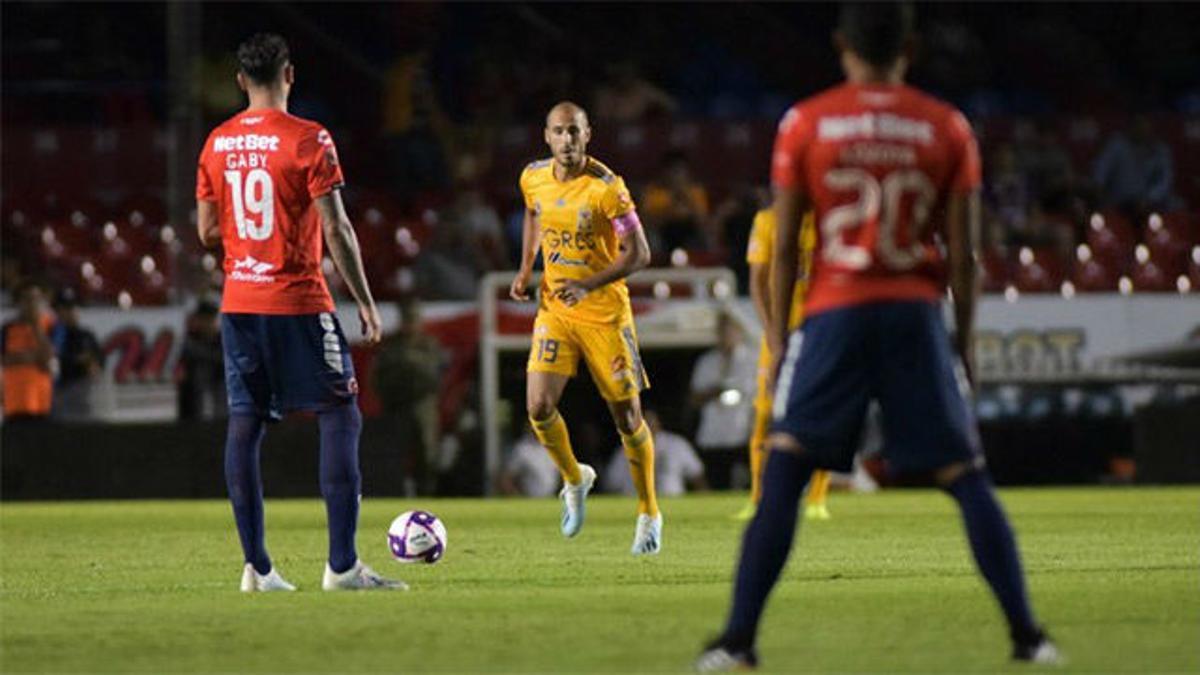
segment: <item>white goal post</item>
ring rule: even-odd
[[[638,343],[644,349],[673,347],[698,348],[715,345],[717,315],[726,310],[744,328],[747,335],[758,335],[761,331],[753,317],[747,316],[736,307],[737,283],[734,273],[726,268],[668,268],[642,270],[627,279],[636,302],[639,298],[633,291],[642,288],[652,289],[647,299],[654,310],[637,315]],[[518,333],[500,333],[498,317],[501,305],[532,317],[536,312],[536,302],[519,303],[506,298],[516,272],[495,272],[484,275],[479,288],[480,328],[480,404],[484,449],[485,494],[492,494],[502,459],[502,442],[499,416],[500,356],[501,352],[528,352],[532,342],[529,331]],[[530,283],[531,294],[540,280],[540,273],[533,276]]]

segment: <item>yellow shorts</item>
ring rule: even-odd
[[[539,311],[534,324],[533,341],[527,367],[527,372],[549,372],[572,377],[577,373],[578,359],[582,356],[603,398],[608,401],[619,401],[631,399],[650,386],[638,351],[636,331],[631,317],[616,326],[600,326],[563,319],[549,312]]]

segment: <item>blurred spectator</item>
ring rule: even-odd
[[[1027,227],[1030,210],[1030,188],[1027,176],[1019,170],[1016,153],[1012,145],[1006,143],[997,147],[991,163],[987,168],[988,177],[986,191],[988,205],[1004,231],[1023,231]]]
[[[715,348],[703,354],[695,364],[690,384],[691,404],[700,410],[700,423],[696,435],[696,442],[703,456],[709,483],[714,489],[728,489],[732,482],[732,468],[735,463],[746,458],[746,446],[751,430],[753,397],[755,392],[757,371],[757,354],[747,343],[742,329],[728,313],[719,315],[717,331],[718,343]]]
[[[17,305],[17,315],[0,329],[0,351],[3,361],[3,408],[6,421],[43,419],[50,414],[52,400],[53,373],[57,368],[53,347],[48,334],[54,320],[46,310],[44,293],[38,285],[27,282],[13,289]]]
[[[478,274],[477,261],[472,256],[475,244],[466,224],[453,217],[440,217],[435,211],[429,210],[424,221],[432,226],[432,235],[429,242],[429,247],[423,250],[416,260],[419,293],[423,297],[431,299],[450,299],[461,300],[474,299],[477,295],[476,279]]]
[[[655,485],[658,496],[680,496],[688,490],[699,491],[707,489],[704,473],[704,466],[690,442],[682,436],[665,430],[657,413],[652,410],[644,410],[644,418],[653,435],[655,450]],[[611,492],[634,496],[636,491],[623,449],[618,448],[609,462],[604,474],[603,486]],[[538,445],[542,455],[548,454]]]
[[[397,193],[408,194],[425,189],[436,189],[447,187],[448,175],[442,142],[448,131],[448,123],[440,108],[429,72],[427,51],[420,50],[400,55],[383,75],[383,122],[381,130],[393,168],[393,188]]]
[[[467,252],[466,259],[475,263],[477,273],[508,268],[508,254],[504,226],[495,208],[487,202],[481,190],[473,185],[460,185],[456,192],[455,199],[446,216],[447,224],[462,231],[471,245],[471,251]]]
[[[1123,209],[1134,223],[1151,210],[1166,210],[1176,206],[1176,200],[1173,194],[1173,157],[1170,147],[1155,136],[1153,125],[1147,117],[1140,115],[1135,118],[1128,133],[1116,132],[1108,140],[1093,166],[1093,177],[1101,206]]]
[[[194,311],[186,318],[185,331],[179,362],[179,378],[177,384],[177,408],[179,420],[206,420],[224,417],[227,409],[223,354],[218,307],[212,300],[199,300]]]
[[[521,495],[529,497],[546,497],[555,495],[561,483],[560,473],[545,449],[534,436],[527,423],[525,430],[509,452],[507,460],[498,479],[498,488],[501,493],[507,495]]]
[[[372,372],[372,384],[381,402],[384,415],[392,418],[404,473],[404,493],[409,496],[434,493],[440,443],[438,422],[437,396],[440,379],[441,351],[435,339],[421,330],[420,304],[415,297],[409,296],[398,303],[400,324],[396,332],[385,339],[378,349]]]
[[[749,244],[749,236],[756,213],[770,204],[770,194],[768,189],[761,187],[748,185],[736,188],[716,209],[712,219],[714,226],[718,231],[717,239],[720,248],[727,253],[726,266],[732,269],[737,277],[738,288],[749,288],[749,269],[745,259],[745,252]]]
[[[687,157],[681,151],[671,151],[664,158],[659,175],[647,185],[639,205],[639,211],[646,225],[652,252],[669,256],[675,248],[703,247],[704,243],[704,229],[709,210],[708,196],[705,188],[694,179]]]
[[[63,289],[54,300],[54,310],[57,320],[51,335],[60,366],[54,394],[54,417],[66,419],[88,419],[93,417],[93,391],[103,372],[103,353],[94,333],[80,325],[76,296],[71,289]]]
[[[25,275],[22,270],[21,262],[16,256],[4,255],[0,259],[0,306],[7,308],[16,304],[15,291],[20,288]]]
[[[1015,168],[1026,177],[1034,204],[1043,210],[1054,213],[1065,213],[1073,208],[1076,177],[1071,159],[1057,135],[1047,123],[1030,124],[1022,122],[1018,127],[1014,149]]]
[[[594,96],[593,114],[598,121],[611,122],[622,124],[642,122],[650,118],[674,112],[678,106],[670,95],[641,76],[635,63],[627,60],[611,64],[608,69],[606,82],[597,89]]]

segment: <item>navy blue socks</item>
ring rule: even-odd
[[[983,471],[969,471],[944,489],[957,501],[960,508],[970,545],[979,570],[993,591],[1008,621],[1012,638],[1019,645],[1038,640],[1041,632],[1035,622],[1027,595],[1022,568],[1013,533],[1004,512],[996,499],[988,476]]]
[[[814,470],[810,461],[800,454],[790,452],[770,451],[765,465],[762,482],[762,493],[755,517],[745,531],[735,582],[733,604],[726,628],[720,641],[728,648],[744,651],[753,648],[758,624],[768,596],[779,577],[788,557],[795,535],[800,497]]]
[[[358,445],[362,424],[361,416],[355,401],[320,412],[318,416],[320,435],[320,484],[327,511],[329,538],[329,565],[334,572],[341,573],[351,568],[357,560],[355,540],[361,489],[361,478],[358,461]]]
[[[263,496],[260,469],[260,448],[265,432],[264,420],[254,415],[230,414],[228,424],[224,466],[228,492],[246,562],[250,563],[259,574],[267,574],[272,566],[264,544]]]

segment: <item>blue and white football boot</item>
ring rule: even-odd
[[[583,525],[585,517],[585,503],[587,495],[594,485],[597,476],[595,471],[590,465],[580,464],[581,481],[576,485],[564,484],[559,496],[563,502],[561,529],[563,535],[568,538],[573,537],[579,532]]]
[[[661,512],[653,517],[646,514],[638,514],[635,535],[631,549],[631,553],[636,556],[657,554],[661,550],[662,542],[662,530],[663,518]]]

